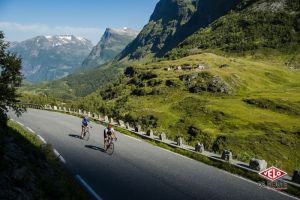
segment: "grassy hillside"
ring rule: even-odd
[[[153,128],[157,133],[166,132],[168,137],[174,139],[179,136],[183,137],[188,144],[194,144],[199,141],[204,143],[207,149],[219,152],[225,148],[232,150],[234,155],[239,159],[246,161],[253,157],[264,158],[272,165],[280,167],[290,172],[299,166],[300,136],[300,71],[288,67],[285,61],[289,56],[278,56],[273,51],[267,59],[262,53],[255,56],[241,57],[221,56],[211,53],[206,53],[185,57],[179,60],[165,61],[131,67],[127,68],[126,75],[121,78],[117,82],[102,89],[73,104],[75,106],[121,118],[132,123],[144,123],[144,129]],[[187,70],[165,70],[169,68],[180,66]],[[206,69],[186,69],[198,67]]]
[[[61,79],[49,82],[42,83],[33,85],[24,85],[19,91],[34,94],[40,94],[43,96],[48,96],[53,98],[57,98],[67,100],[74,99],[85,96],[95,91],[99,88],[104,86],[108,83],[117,79],[118,75],[123,69],[123,64],[118,64],[114,65],[109,64],[99,67],[95,69],[88,70],[86,71],[73,74]]]
[[[262,0],[258,1],[249,1],[245,5],[241,4],[233,11],[216,20],[207,27],[199,30],[187,38],[176,48],[171,51],[168,56],[172,58],[177,58],[189,55],[207,49],[217,49],[228,52],[242,53],[251,51],[253,52],[258,50],[267,48],[274,49],[279,49],[284,52],[292,52],[299,49],[300,41],[300,2],[297,0],[267,0]]]

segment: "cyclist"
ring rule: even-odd
[[[111,123],[109,123],[107,127],[107,128],[104,129],[104,148],[105,152],[107,147],[106,144],[106,143],[109,139],[109,137],[117,139],[116,134],[115,136],[115,132]]]
[[[89,121],[87,116],[85,116],[84,118],[83,116],[82,125],[81,137],[82,139],[84,135],[86,130],[88,127],[88,125]]]

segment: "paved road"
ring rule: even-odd
[[[47,143],[51,143],[64,158],[67,166],[74,175],[79,175],[101,198],[106,200],[113,199],[173,199],[210,199],[215,200],[220,199],[240,200],[253,199],[257,200],[264,199],[291,199],[293,198],[274,191],[260,188],[257,184],[232,175],[221,170],[167,151],[117,132],[118,140],[115,145],[115,153],[111,156],[101,151],[103,147],[103,126],[92,123],[91,136],[90,141],[84,141],[75,137],[80,135],[80,129],[81,119],[76,117],[53,112],[29,109],[22,117],[18,118],[12,113],[10,117],[30,128],[45,139]]]

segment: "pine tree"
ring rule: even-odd
[[[7,113],[9,109],[13,109],[18,116],[24,111],[24,108],[20,107],[18,98],[19,96],[17,93],[17,88],[20,87],[22,79],[21,68],[21,58],[17,57],[16,55],[11,53],[7,51],[9,44],[4,41],[4,35],[2,31],[0,31],[0,126],[4,126],[7,121]]]

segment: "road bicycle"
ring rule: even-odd
[[[106,148],[106,150],[105,150],[107,154],[112,155],[114,152],[114,141],[117,141],[117,138],[113,138],[113,137],[109,135],[107,139],[104,144]]]
[[[86,140],[87,141],[88,141],[90,137],[90,133],[89,128],[93,128],[91,126],[88,126],[84,127],[84,129],[82,139]]]

